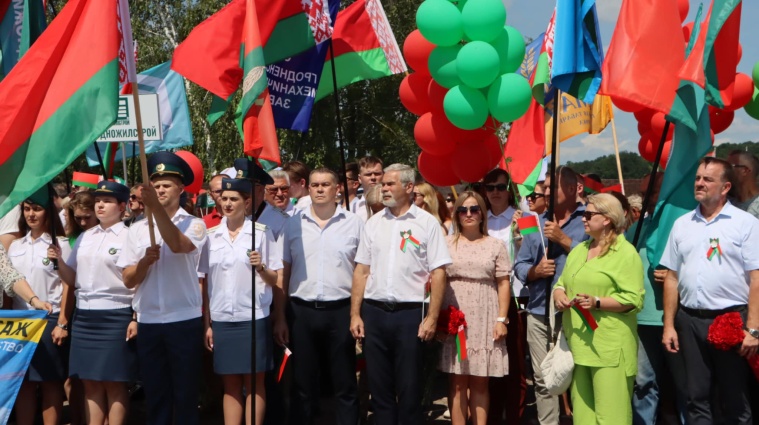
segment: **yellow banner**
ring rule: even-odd
[[[583,133],[596,134],[601,132],[606,127],[613,117],[611,99],[607,96],[597,95],[592,105],[581,101],[567,94],[562,92],[561,96],[559,116],[559,141],[562,142],[570,138]],[[546,110],[546,125],[545,129],[546,139],[546,153],[551,154],[551,141],[552,135],[553,117],[551,113],[553,105],[550,105],[551,111]]]
[[[9,339],[38,343],[47,324],[47,319],[30,319],[0,318],[0,340]]]

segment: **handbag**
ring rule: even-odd
[[[545,386],[549,394],[556,396],[565,393],[571,384],[574,366],[574,361],[563,331],[561,328],[558,333],[556,342],[552,344],[550,349],[540,366]],[[555,307],[553,293],[552,291],[550,298],[549,315],[549,322],[551,331],[555,328]]]

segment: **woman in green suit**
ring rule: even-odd
[[[636,313],[642,308],[644,292],[642,263],[636,250],[623,236],[626,219],[620,202],[610,194],[597,194],[589,197],[587,208],[583,215],[585,231],[591,238],[571,250],[560,279],[554,288],[554,301],[557,309],[563,311],[564,330],[575,364],[571,389],[574,424],[632,424],[631,402],[634,379],[637,372],[637,326]],[[574,304],[588,310],[598,324],[597,330],[591,330],[576,309],[570,307]]]

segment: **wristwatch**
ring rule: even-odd
[[[70,330],[69,329],[68,325],[59,323],[57,323],[56,326],[66,331]]]
[[[595,296],[595,308],[596,310],[600,310],[601,306],[601,302],[600,297]]]
[[[497,317],[496,320],[496,322],[503,323],[504,325],[508,325],[509,323],[509,321],[507,317]]]
[[[755,329],[747,328],[743,328],[753,337],[759,339],[759,330]]]
[[[258,270],[260,274],[260,272],[265,272],[267,270],[267,266],[263,263],[260,264],[260,270]]]

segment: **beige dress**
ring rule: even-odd
[[[505,338],[497,342],[493,342],[493,333],[499,309],[496,278],[509,275],[511,267],[505,246],[500,240],[490,237],[471,242],[461,236],[455,246],[453,236],[447,236],[447,243],[453,262],[446,270],[448,284],[442,306],[446,310],[450,304],[463,311],[468,326],[466,330],[467,360],[458,362],[455,338],[449,335],[444,342],[440,364],[440,371],[463,375],[500,377],[508,374],[508,359]]]

